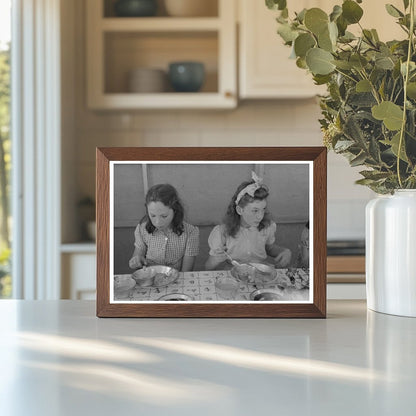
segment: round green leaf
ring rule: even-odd
[[[305,14],[304,23],[309,30],[316,35],[318,35],[327,29],[327,25],[329,20],[327,15],[322,9],[318,8],[312,8],[307,10]]]
[[[401,129],[402,124],[403,112],[400,106],[397,105],[390,101],[384,101],[379,104],[372,107],[372,116],[378,120],[382,120],[388,129],[393,131]]]
[[[297,20],[302,23],[303,23],[304,19],[307,9],[305,8],[303,9],[298,13],[295,12],[296,16],[296,20]]]
[[[301,57],[305,57],[308,50],[314,47],[316,43],[314,38],[308,33],[303,33],[298,36],[295,40],[294,45],[296,56]]]
[[[349,62],[350,62],[353,67],[359,70],[363,69],[367,64],[368,63],[366,59],[362,56],[358,54],[353,54],[355,55],[352,55]]]
[[[407,94],[408,98],[416,100],[416,82],[412,82],[407,84]]]
[[[363,9],[354,1],[350,0],[346,0],[342,5],[342,9],[343,11],[342,15],[346,21],[350,24],[358,23],[360,20],[363,14]]]
[[[406,162],[408,162],[408,160],[405,149],[405,145],[404,141],[403,141],[399,152],[400,138],[400,132],[398,132],[392,139],[388,144],[391,146],[391,150],[396,157],[399,156],[400,159]]]
[[[277,31],[278,33],[286,43],[289,43],[296,39],[297,35],[298,37],[298,32],[292,29],[290,25],[288,24],[279,24],[278,30]]]
[[[318,36],[318,44],[320,48],[325,50],[329,52],[332,52],[333,50],[333,45],[329,32],[328,27],[325,31],[321,32]]]
[[[388,13],[392,16],[397,18],[402,17],[405,15],[398,9],[394,6],[390,4],[386,4],[385,7]]]
[[[395,64],[392,58],[393,57],[385,57],[381,56],[376,58],[375,63],[376,67],[381,68],[379,69],[391,70],[393,69]]]
[[[363,79],[356,84],[356,91],[359,92],[371,92],[371,84],[368,80],[364,79]]]
[[[407,64],[406,62],[402,62],[400,66],[400,70],[402,75],[405,76],[407,71],[406,72]],[[409,73],[411,73],[416,70],[416,64],[414,62],[410,61],[409,64]]]
[[[327,25],[326,29],[318,35],[318,41],[319,47],[329,52],[331,52],[335,51],[336,47],[337,40],[338,34],[338,29],[336,23],[330,21]]]
[[[333,61],[332,61],[336,67],[342,70],[349,70],[353,67],[352,66],[348,61],[339,60],[335,60]]]
[[[379,42],[380,40],[376,29],[371,29],[371,31],[373,38],[376,42]]]
[[[331,22],[328,25],[329,35],[331,39],[332,44],[335,45],[336,45],[337,40],[338,36],[338,28],[336,24],[337,23]]]
[[[335,5],[331,14],[330,15],[330,21],[332,22],[336,21],[339,16],[341,16],[342,12],[342,10],[341,6],[337,5]]]
[[[308,68],[306,64],[305,58],[303,57],[299,57],[296,59],[296,63],[297,67],[301,68],[302,69],[306,69]]]
[[[318,85],[329,84],[331,80],[331,75],[321,75],[317,74],[313,76],[313,79],[316,85]]]
[[[332,63],[333,57],[331,53],[319,48],[313,48],[308,51],[306,55],[306,62],[310,71],[315,74],[325,75],[331,73],[335,69],[335,65]]]
[[[286,0],[266,0],[266,5],[269,9],[276,10],[283,10],[286,6]]]

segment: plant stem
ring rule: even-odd
[[[406,64],[406,71],[404,77],[404,93],[403,110],[402,123],[401,127],[397,158],[397,172],[399,184],[400,187],[403,188],[400,171],[400,157],[404,139],[404,135],[406,124],[407,97],[407,85],[409,77],[409,72],[410,64],[412,53],[413,46],[414,26],[414,0],[410,0],[409,7],[410,5],[410,24],[409,35],[408,50]]]
[[[380,105],[380,100],[376,89],[374,85],[370,80],[366,73],[364,68],[363,67],[361,72],[360,70],[360,75],[361,75],[363,79],[367,80],[370,85],[372,94],[378,105],[379,103]]]
[[[348,78],[354,82],[355,83],[359,82],[354,78],[343,72],[337,68],[335,68],[335,71],[339,73],[347,78]]]

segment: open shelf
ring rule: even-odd
[[[218,11],[215,16],[189,17],[167,17],[162,10],[161,15],[153,17],[114,17],[112,1],[90,0],[86,3],[87,11],[87,106],[92,109],[148,109],[179,108],[196,109],[209,108],[214,109],[235,108],[237,104],[236,38],[235,3],[228,0],[214,0]],[[170,62],[195,61],[204,64],[205,74],[204,82],[199,92],[185,93],[175,92],[168,81],[163,88],[150,89],[150,93],[143,93],[129,87],[129,78],[131,71],[144,68],[164,71],[166,79]]]
[[[101,29],[108,32],[113,31],[136,31],[141,32],[156,31],[160,32],[173,31],[209,31],[218,30],[220,27],[220,20],[217,18],[182,18],[163,17],[159,18],[131,18],[127,19],[123,18],[109,18],[101,21]]]
[[[192,94],[209,93],[218,93],[218,40],[215,32],[204,32],[191,35],[187,32],[140,33],[132,32],[113,32],[105,34],[104,48],[105,52],[105,81],[104,94],[135,94],[129,90],[128,81],[130,71],[140,68],[158,69],[164,71],[166,80],[165,90],[154,94],[175,93],[168,80],[169,63],[183,61],[194,61],[203,62],[205,69],[205,81],[200,91]],[[176,94],[175,100],[185,98],[182,93]]]
[[[219,17],[219,0],[203,0],[202,8],[200,4],[199,7],[194,5],[194,11],[199,11],[192,17],[183,17],[186,19],[193,19],[197,17]],[[163,17],[170,19],[174,19],[176,17],[169,14],[169,5],[165,5],[166,1],[172,1],[170,0],[156,0],[157,4],[157,11],[155,17],[142,17],[139,19],[149,18],[153,19]],[[115,5],[117,0],[104,0],[103,5],[102,16],[107,19],[117,17],[115,11]],[[127,20],[134,19],[134,17],[124,17],[118,17],[121,19]],[[196,2],[202,0],[191,0]],[[176,11],[178,10],[176,7]]]

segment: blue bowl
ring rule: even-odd
[[[174,90],[178,92],[195,92],[199,91],[202,86],[204,82],[205,76],[205,69],[203,63],[199,62],[183,61],[185,62],[174,62],[169,64],[169,79]]]
[[[114,4],[114,9],[116,16],[125,17],[145,17],[152,16],[156,15],[157,9],[157,4],[156,0],[119,0]]]

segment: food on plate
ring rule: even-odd
[[[269,283],[275,280],[277,273],[276,269],[271,265],[259,263],[249,263],[254,267],[255,271],[255,281],[261,282],[264,283]]]
[[[161,286],[166,285],[170,282],[171,278],[170,274],[162,273],[156,273],[154,277],[154,284],[157,286]]]
[[[235,277],[241,281],[246,282],[251,280],[252,278],[253,270],[252,266],[251,266],[247,264],[242,264],[238,266],[234,266],[231,271],[231,274]]]
[[[150,268],[145,268],[135,271],[132,275],[133,279],[136,281],[139,286],[144,287],[152,286],[153,285],[155,272]]]

